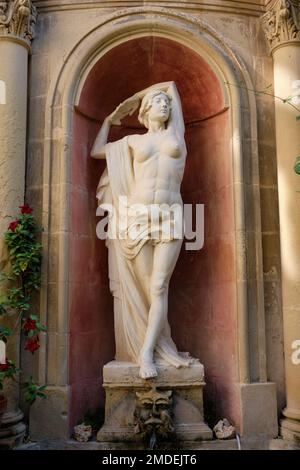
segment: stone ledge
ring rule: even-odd
[[[153,0],[153,6],[164,8],[175,8],[181,10],[187,9],[190,11],[198,10],[223,12],[236,13],[237,11],[242,15],[258,16],[265,12],[265,7],[264,0],[252,0],[252,3],[248,0],[195,0],[183,2],[179,0],[164,0],[166,1]],[[82,0],[37,0],[35,4],[41,13],[52,11],[75,10],[93,8],[103,9],[104,11],[109,8],[120,8],[124,7],[124,2],[120,1],[104,0],[96,0],[87,3]],[[135,0],[127,1],[129,7],[133,8],[143,4],[144,2]]]
[[[101,450],[147,450],[142,443],[121,443],[99,442],[92,440],[86,443],[82,443],[69,439],[64,440],[60,439],[44,439],[36,442],[32,442],[19,446],[16,450],[92,450],[96,451]],[[237,441],[234,439],[224,441],[218,440],[203,441],[197,442],[183,441],[175,444],[166,442],[161,444],[158,450],[207,450],[238,450]],[[241,438],[241,450],[300,450],[300,446],[293,445],[291,442],[281,439]]]
[[[86,451],[91,450],[97,451],[104,450],[114,451],[115,450],[149,450],[143,443],[130,443],[122,442],[118,443],[106,442],[98,442],[93,440],[86,443],[81,443],[70,439],[66,440],[54,439],[45,439],[40,441],[28,443],[18,447],[16,450],[82,450]],[[186,441],[176,443],[170,442],[161,443],[157,450],[162,451],[175,450],[173,451],[204,450],[238,450],[236,440],[221,441],[215,440],[213,441],[190,442]]]
[[[105,388],[113,387],[116,388],[130,387],[137,388],[149,387],[154,386],[162,388],[169,387],[172,383],[172,387],[183,388],[196,386],[197,387],[205,385],[204,378],[204,369],[203,365],[199,363],[193,364],[189,367],[176,368],[172,366],[162,365],[157,365],[158,376],[152,379],[143,379],[139,377],[139,366],[129,362],[125,362],[111,361],[103,367],[103,384]]]

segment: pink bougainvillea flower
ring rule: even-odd
[[[33,320],[29,318],[27,318],[26,321],[23,326],[23,329],[28,332],[31,330],[36,330],[37,328],[36,324],[36,320]]]
[[[34,211],[33,210],[28,204],[24,204],[24,205],[18,207],[21,209],[21,213],[24,214],[30,214]]]
[[[12,222],[9,225],[8,229],[9,229],[14,232],[15,232],[16,229],[20,222],[19,220],[16,220]]]
[[[40,345],[39,342],[39,338],[37,337],[35,338],[29,338],[26,342],[25,346],[25,350],[27,350],[31,352],[33,354],[35,350],[39,349]]]

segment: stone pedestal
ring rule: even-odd
[[[172,391],[173,410],[173,420],[175,435],[179,441],[199,441],[212,439],[212,432],[203,419],[203,405],[204,369],[202,364],[195,364],[188,368],[178,368],[167,366],[158,366],[158,376],[153,379],[142,380],[138,375],[139,367],[133,363],[112,361],[104,366],[103,372],[104,380],[103,384],[106,392],[105,417],[105,423],[98,433],[96,440],[110,442],[136,442],[141,440],[141,436],[135,432],[134,413],[136,406],[136,392],[149,391],[154,388],[163,391]]]

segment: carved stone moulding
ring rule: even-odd
[[[35,34],[35,27],[37,16],[37,9],[31,0],[0,0],[0,36],[10,36],[25,40],[29,45]]]
[[[300,42],[300,0],[274,0],[269,4],[267,13],[262,18],[263,28],[271,50],[279,46],[292,42]]]
[[[112,361],[104,366],[103,372],[104,378],[104,386],[106,393],[105,416],[105,423],[99,431],[96,439],[101,442],[137,442],[145,440],[145,436],[148,432],[147,426],[151,424],[157,425],[157,434],[165,435],[164,440],[168,439],[173,442],[180,441],[203,441],[212,439],[212,430],[205,424],[203,416],[203,389],[205,385],[204,378],[204,370],[201,364],[194,364],[188,368],[180,369],[170,366],[158,366],[158,377],[145,380],[138,377],[139,366],[131,363]]]

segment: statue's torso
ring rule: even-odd
[[[181,203],[180,187],[184,171],[186,156],[186,149],[184,139],[180,139],[172,132],[167,130],[161,132],[153,133],[149,133],[142,135],[134,135],[129,137],[129,144],[133,159],[135,179],[135,186],[132,190],[130,195],[131,203],[154,204],[168,204]]]

